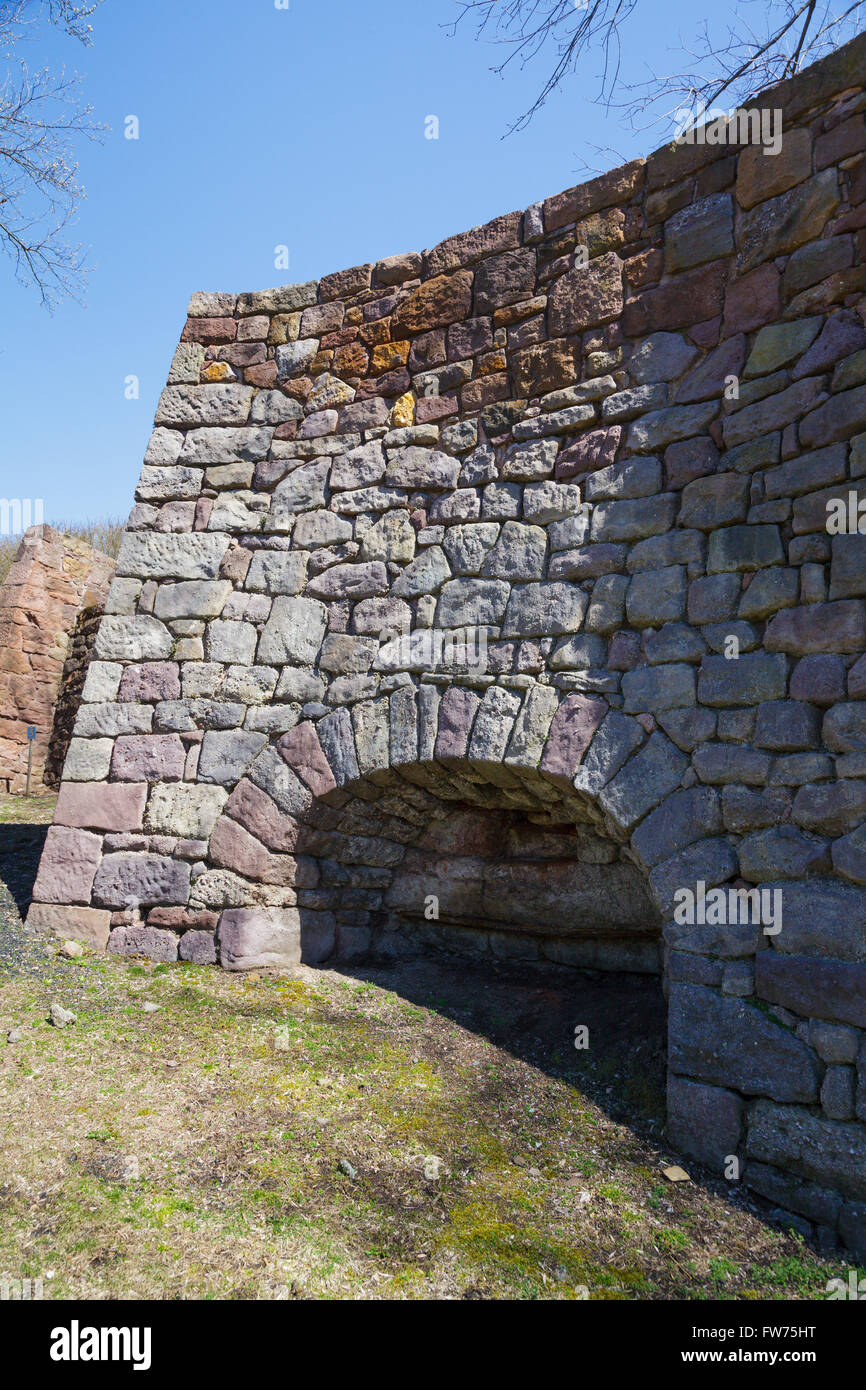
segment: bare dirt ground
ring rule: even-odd
[[[42,1279],[45,1298],[159,1299],[816,1299],[848,1266],[843,1256],[824,1258],[770,1219],[768,1206],[687,1163],[690,1180],[672,1184],[662,1172],[678,1159],[663,1141],[664,1005],[658,986],[646,978],[481,970],[461,962],[423,962],[348,974],[300,969],[292,977],[63,955],[21,928],[52,799],[0,798],[0,1277]],[[76,1013],[76,1022],[60,1029],[47,1021],[53,1001]],[[588,1026],[590,1048],[574,1049],[574,1029]]]

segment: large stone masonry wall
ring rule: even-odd
[[[433,247],[262,294],[195,294],[163,394],[80,710],[29,919],[34,927],[157,958],[220,962],[229,969],[387,955],[426,945],[490,956],[663,970],[669,997],[670,1137],[717,1170],[734,1154],[747,1183],[864,1254],[866,1240],[866,534],[830,534],[827,501],[866,502],[866,105],[866,37],[752,103],[782,111],[783,150],[773,158],[754,146],[679,144]],[[703,885],[781,892],[783,928],[770,935],[759,920],[676,922],[677,893]],[[441,631],[459,634],[451,666],[429,646]]]
[[[22,794],[25,790],[28,755],[27,726],[36,726],[30,790],[39,792],[48,768],[47,784],[53,785],[62,766],[83,680],[77,676],[86,666],[95,636],[93,618],[103,610],[115,562],[77,538],[59,533],[47,525],[28,529],[0,592],[0,790]],[[57,722],[56,707],[64,716]]]

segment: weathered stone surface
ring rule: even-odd
[[[153,786],[149,797],[144,828],[150,833],[175,836],[188,839],[206,840],[225,804],[227,793],[223,787],[176,782],[172,783],[158,783]]]
[[[829,868],[829,855],[826,842],[816,837],[803,834],[794,827],[785,825],[772,829],[759,831],[744,838],[738,849],[741,871],[744,878],[753,883],[767,882],[787,878],[797,879],[809,874],[826,873]]]
[[[604,701],[579,695],[569,695],[560,704],[551,724],[547,742],[541,761],[541,770],[552,776],[563,777],[571,781],[595,733],[607,713],[607,706]]]
[[[635,348],[628,365],[631,376],[640,384],[674,380],[684,374],[699,356],[699,349],[679,333],[657,332],[646,337]]]
[[[71,904],[89,904],[94,877],[101,858],[101,841],[99,836],[84,830],[64,828],[56,825],[49,828],[40,862],[39,871],[33,889],[33,900],[38,903]]]
[[[108,784],[96,782],[89,785],[66,783],[60,789],[54,819],[55,825],[121,832],[141,829],[148,788],[146,784]]]
[[[746,378],[768,374],[788,365],[802,355],[814,340],[824,321],[818,315],[793,322],[769,325],[761,329],[756,338],[742,374]]]
[[[418,489],[442,490],[456,487],[459,470],[458,461],[436,450],[425,449],[418,446],[411,446],[398,452],[389,462],[386,469],[385,478],[386,485]]]
[[[701,702],[712,706],[755,706],[765,701],[783,699],[786,693],[787,679],[787,663],[784,656],[759,653],[743,653],[735,661],[723,656],[708,655],[702,659],[698,685],[698,697]]]
[[[410,337],[428,330],[460,321],[469,316],[471,309],[473,278],[471,273],[461,270],[456,273],[437,275],[420,285],[399,307],[392,319],[392,334],[396,337]]]
[[[820,719],[818,711],[801,702],[790,700],[763,702],[757,712],[755,739],[756,745],[780,752],[788,752],[817,747],[820,733]]]
[[[831,444],[835,441],[847,439],[866,428],[866,385],[832,396],[827,402],[808,414],[799,427],[800,442],[807,448],[815,448]]]
[[[820,396],[820,380],[808,378],[744,407],[726,419],[723,426],[724,445],[729,450],[786,426],[792,420],[810,408]],[[832,443],[832,437],[814,437],[822,432],[819,426],[813,433],[805,428],[811,416],[807,416],[800,429],[800,441],[804,445]],[[812,415],[821,417],[818,409]]]
[[[476,315],[490,314],[495,309],[531,298],[535,290],[536,262],[535,252],[527,248],[516,248],[485,260],[476,273],[474,285],[474,310]]]
[[[780,563],[785,558],[778,527],[774,525],[759,525],[744,526],[734,525],[710,533],[707,564],[708,573],[713,574],[755,570]]]
[[[151,616],[142,615],[134,617],[121,617],[105,616],[101,622],[94,649],[97,659],[105,661],[126,660],[160,660],[170,656],[172,645],[171,634],[164,624]]]
[[[700,404],[676,406],[649,413],[641,419],[632,422],[628,431],[628,444],[633,451],[639,453],[656,453],[676,441],[689,439],[705,432],[717,413],[718,407],[714,401]]]
[[[765,261],[791,251],[821,235],[827,220],[839,201],[838,176],[835,170],[826,170],[777,197],[762,202],[743,217],[738,234],[738,268],[742,274]]]
[[[866,1197],[866,1131],[855,1123],[841,1124],[818,1116],[805,1109],[759,1101],[749,1118],[747,1148],[749,1155],[760,1160],[794,1172],[807,1179],[833,1188],[852,1197]]]
[[[178,957],[178,938],[176,932],[143,925],[121,926],[111,931],[107,947],[109,953],[133,957],[141,957],[160,963],[175,961]]]
[[[835,366],[838,361],[866,345],[866,326],[857,314],[849,310],[842,310],[828,319],[818,337],[794,368],[792,374],[795,379],[809,375],[819,374]]]
[[[678,404],[706,401],[725,394],[727,400],[730,389],[742,372],[745,355],[745,338],[743,334],[738,334],[723,342],[689,373],[677,387],[676,400]]]
[[[265,664],[273,663],[312,664],[320,649],[326,626],[326,610],[322,604],[312,599],[291,597],[276,597],[268,621],[263,629],[258,643],[257,660]]]
[[[856,828],[866,817],[866,783],[842,779],[835,783],[801,788],[797,793],[792,814],[796,822],[806,829],[831,835],[842,835]]]
[[[555,635],[579,631],[586,610],[587,599],[585,594],[568,584],[540,583],[517,587],[512,591],[504,614],[502,631],[504,637],[525,637],[550,634]]]
[[[33,901],[27,916],[27,927],[39,934],[59,939],[77,941],[95,951],[103,952],[108,944],[111,915],[109,911],[86,907],[65,905],[57,906]]]
[[[820,1071],[818,1061],[810,1049],[784,1028],[750,1004],[707,989],[677,982],[671,985],[669,1004],[669,1065],[674,1073],[715,1085],[728,1085],[746,1095],[810,1104],[818,1099]]]
[[[117,574],[148,578],[168,578],[194,580],[215,580],[218,576],[219,566],[228,546],[228,537],[217,533],[198,532],[185,535],[126,531],[122,539],[117,564]]]
[[[217,937],[220,962],[224,968],[235,971],[263,968],[289,969],[301,964],[301,915],[297,909],[257,908],[231,908],[221,914]]]
[[[683,328],[696,322],[705,322],[720,314],[724,303],[726,268],[723,264],[680,273],[660,287],[646,291],[637,298],[626,303],[622,318],[623,328],[630,337],[656,332]]]
[[[833,603],[817,603],[784,611],[775,615],[767,627],[764,642],[769,652],[784,652],[800,657],[815,653],[851,653],[866,650],[866,608],[861,602],[840,601]]]
[[[719,833],[723,827],[718,793],[709,787],[695,787],[687,790],[676,791],[664,801],[660,807],[645,818],[632,836],[631,843],[633,849],[648,869],[677,853],[689,845]]]
[[[457,579],[445,583],[436,610],[436,622],[439,627],[449,629],[475,624],[497,624],[502,621],[509,598],[509,586],[505,581]]]
[[[706,1086],[669,1073],[667,1095],[668,1114],[667,1135],[670,1142],[683,1152],[716,1170],[723,1169],[730,1156],[738,1151],[743,1119],[743,1102],[740,1096],[716,1086]]]
[[[186,903],[189,894],[190,868],[189,864],[160,855],[147,853],[116,853],[105,855],[98,868],[93,887],[93,900],[100,907],[118,909],[134,906],[150,906],[162,903]]]
[[[836,872],[849,881],[861,885],[866,885],[866,826],[860,826],[857,830],[835,841],[832,847],[832,863]]]
[[[186,755],[184,746],[177,734],[163,734],[121,736],[115,743],[111,763],[112,776],[115,780],[142,783],[179,779],[183,776]]]
[[[737,200],[742,208],[748,209],[769,198],[773,198],[809,177],[811,170],[811,139],[809,130],[795,129],[788,134],[777,154],[768,158],[764,149],[758,146],[747,146],[741,150],[738,163],[736,192]]]
[[[512,362],[512,372],[515,388],[520,395],[528,397],[543,394],[568,385],[576,379],[575,352],[566,339],[557,339],[550,342],[536,344],[515,352]]]
[[[155,423],[159,426],[181,426],[219,424],[224,425],[243,425],[247,422],[253,397],[253,389],[246,386],[227,383],[223,384],[167,387],[163,392],[157,408]]]
[[[241,730],[207,731],[202,742],[198,768],[199,781],[232,787],[240,778],[267,741],[266,736],[260,733]]]
[[[644,816],[678,788],[688,760],[664,735],[657,731],[651,735],[646,745],[628,761],[617,775],[599,795],[599,801],[603,808],[622,829],[629,830]]]
[[[303,588],[306,570],[305,558],[301,555],[283,552],[257,551],[254,555],[246,577],[246,588],[251,591],[279,595],[297,595]]]
[[[622,263],[614,251],[589,261],[585,266],[579,265],[562,276],[555,282],[549,297],[549,325],[551,337],[563,337],[620,316],[623,304],[622,277]]]

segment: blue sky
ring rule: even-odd
[[[526,130],[502,140],[509,124],[530,103],[546,73],[546,61],[499,77],[489,70],[502,51],[463,26],[451,38],[446,27],[458,10],[454,0],[290,0],[290,10],[276,9],[275,0],[105,0],[95,16],[92,48],[48,32],[25,48],[31,67],[47,61],[79,70],[96,118],[112,127],[103,144],[77,147],[86,194],[74,235],[89,247],[91,270],[85,308],[67,300],[49,317],[34,292],[14,283],[11,263],[0,259],[0,496],[43,498],[47,521],[127,516],[158,397],[194,289],[250,290],[303,280],[392,253],[431,246],[443,237],[560,190],[609,167],[661,143],[666,132],[634,135],[595,104],[592,66],[552,99]],[[681,27],[688,36],[695,21],[679,0],[654,0],[630,26],[628,73],[645,77],[645,58],[664,66]],[[274,247],[289,246],[290,271],[274,271]],[[124,382],[132,374],[140,380],[140,399],[125,399]],[[140,139],[124,139],[124,120],[139,117]],[[439,117],[439,140],[424,138],[426,116]]]

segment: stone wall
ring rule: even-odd
[[[59,533],[48,526],[36,526],[26,532],[9,573],[0,590],[0,790],[18,793],[25,791],[28,754],[27,727],[36,726],[31,791],[43,790],[43,775],[48,765],[47,786],[55,785],[62,766],[82,681],[77,673],[86,667],[95,634],[94,616],[101,613],[114,572],[114,561],[79,539]],[[88,623],[83,615],[90,614],[90,642],[74,641],[70,653],[70,637]],[[64,715],[55,731],[55,705]],[[64,739],[63,722],[69,726]]]
[[[826,503],[866,503],[866,142],[865,37],[753,103],[783,113],[783,149],[681,143],[433,247],[262,294],[195,294],[161,402],[88,678],[29,920],[34,926],[161,959],[218,960],[228,969],[384,955],[428,945],[492,956],[653,969],[662,960],[669,999],[670,1137],[717,1170],[735,1155],[747,1183],[864,1254],[866,1232],[866,534],[831,534]],[[720,886],[754,895],[725,902],[727,925],[701,896]],[[782,930],[756,911],[781,894]],[[693,922],[678,921],[686,889],[697,903]]]
[[[86,598],[68,638],[67,652],[59,684],[43,778],[45,785],[53,789],[59,786],[67,752],[73,731],[107,596],[107,584],[97,595],[91,591]]]

